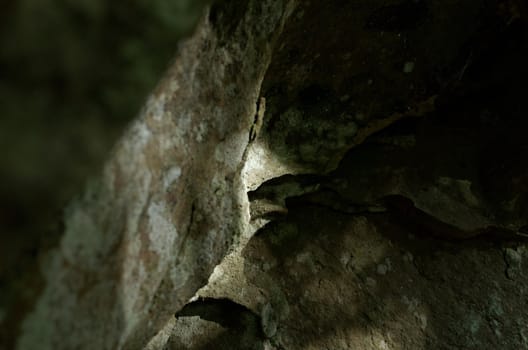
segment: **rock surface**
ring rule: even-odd
[[[117,147],[101,181],[69,208],[65,236],[43,263],[43,291],[21,325],[18,349],[92,348],[111,349],[520,349],[528,347],[527,274],[528,180],[525,88],[528,29],[526,9],[522,1],[300,1],[250,1],[234,5],[223,1],[212,6],[137,120]]]
[[[71,204],[66,213],[65,232],[57,247],[48,252],[41,263],[42,282],[37,287],[41,292],[21,320],[22,309],[11,308],[3,320],[13,334],[18,333],[17,349],[71,349],[86,348],[109,349],[141,349],[205,282],[215,266],[222,259],[231,245],[246,229],[249,214],[246,191],[240,177],[243,155],[247,146],[263,77],[269,63],[273,46],[290,9],[287,1],[251,1],[240,8],[230,5],[214,6],[203,19],[193,37],[182,45],[181,53],[147,103],[138,119],[132,124],[115,149],[101,179],[93,183],[81,199]]]
[[[260,315],[264,338],[250,349],[518,349],[528,347],[527,274],[523,266],[526,256],[528,162],[523,158],[527,145],[523,79],[528,73],[522,61],[528,57],[526,42],[528,28],[523,5],[517,2],[364,2],[341,2],[301,2],[287,23],[262,86],[267,105],[262,135],[251,149],[247,168],[255,182],[249,182],[252,222],[257,231],[247,244],[229,254],[211,277],[208,285],[198,292],[199,297],[228,298]],[[184,316],[175,322],[189,322]]]

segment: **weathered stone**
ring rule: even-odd
[[[517,1],[510,1],[506,16],[498,3],[464,2],[328,2],[301,3],[287,24],[262,86],[268,103],[262,133],[250,150],[246,169],[254,227],[260,228],[244,248],[239,246],[217,267],[218,271],[198,296],[227,297],[260,314],[270,344],[280,349],[448,349],[455,348],[486,349],[526,347],[526,275],[523,270],[526,220],[527,165],[514,154],[525,149],[526,107],[521,101],[522,81],[527,72],[521,58],[526,58],[526,24]],[[492,24],[503,29],[494,35],[482,28]],[[512,12],[518,27],[509,26]],[[503,59],[512,64],[506,69]]]
[[[176,60],[149,99],[140,116],[129,128],[115,149],[100,180],[94,183],[79,200],[70,205],[66,214],[66,229],[58,247],[50,251],[42,268],[44,279],[41,293],[35,301],[33,310],[21,321],[17,349],[62,349],[85,348],[110,349],[141,349],[205,282],[215,266],[226,253],[231,244],[247,230],[249,216],[246,189],[240,177],[242,162],[260,91],[260,85],[270,60],[272,49],[285,19],[291,10],[289,1],[248,1],[241,12],[236,5],[221,4],[213,7],[202,20],[192,38],[184,43]],[[233,18],[233,9],[240,15]]]
[[[523,7],[513,0],[506,4],[493,1],[351,1],[304,2],[252,0],[238,4],[216,3],[201,23],[194,37],[183,46],[179,57],[115,151],[100,182],[68,210],[66,233],[44,267],[45,289],[25,321],[18,348],[68,348],[181,349],[272,349],[371,349],[526,348],[526,274],[523,268],[528,208],[528,163],[514,152],[527,150],[524,96],[528,34]]]

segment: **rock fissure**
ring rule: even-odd
[[[190,349],[441,349],[452,347],[475,349],[518,349],[527,347],[526,337],[518,336],[528,322],[525,304],[528,279],[525,269],[528,210],[528,165],[523,156],[526,145],[525,91],[528,26],[523,8],[518,1],[337,1],[249,0],[238,3],[218,0],[204,15],[193,36],[182,44],[177,59],[114,151],[98,187],[69,210],[65,235],[44,268],[44,291],[34,301],[34,309],[21,319],[17,349]]]

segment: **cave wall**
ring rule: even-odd
[[[262,1],[219,2],[208,9],[192,38],[184,42],[175,61],[115,149],[101,177],[66,212],[66,230],[58,245],[42,257],[38,296],[26,308],[10,310],[0,321],[8,325],[10,341],[20,349],[120,348],[125,349],[517,349],[528,347],[527,274],[525,269],[528,210],[528,163],[523,155],[528,148],[525,91],[528,26],[526,7],[522,1]]]
[[[17,294],[2,312],[2,346],[20,349],[73,349],[77,348],[122,349],[142,348],[164,323],[205,283],[213,268],[246,230],[247,198],[240,176],[241,162],[248,143],[261,83],[277,36],[290,10],[289,2],[259,2],[246,2],[243,7],[214,7],[202,17],[199,27],[190,39],[182,43],[181,52],[147,101],[140,115],[128,128],[114,149],[99,179],[93,180],[79,199],[72,201],[65,212],[65,229],[58,243],[39,255],[38,269],[26,285],[9,287],[18,290],[28,288],[32,299]]]
[[[251,149],[246,171],[253,176],[248,183],[252,225],[257,232],[218,265],[208,283],[163,331],[166,349],[503,349],[527,348],[528,316],[526,309],[526,261],[528,163],[525,159],[527,121],[524,103],[528,29],[524,4],[519,2],[445,1],[393,1],[313,2],[300,3],[287,23],[262,85],[267,104],[263,130]],[[240,325],[230,322],[233,312],[246,319],[249,311],[257,320]],[[238,311],[234,304],[249,308]]]

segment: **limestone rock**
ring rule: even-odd
[[[141,349],[206,281],[215,266],[223,257],[232,243],[246,231],[248,211],[246,189],[240,178],[241,166],[260,91],[260,84],[269,63],[275,42],[290,9],[289,1],[249,1],[240,10],[234,5],[214,6],[203,18],[194,35],[182,45],[179,55],[147,102],[139,118],[132,123],[114,150],[99,181],[95,181],[81,199],[71,204],[67,210],[65,232],[58,247],[50,251],[41,267],[43,278],[41,291],[32,308],[19,323],[18,349],[70,349],[77,348],[118,349]]]
[[[69,209],[65,235],[43,265],[44,285],[33,311],[24,318],[18,345],[20,349],[42,348],[161,349],[453,349],[515,349],[527,347],[525,246],[528,211],[528,183],[525,91],[528,27],[524,7],[519,1],[305,1],[248,1],[236,4],[221,1],[213,5],[148,102],[140,118],[133,123],[112,156],[100,181]]]

